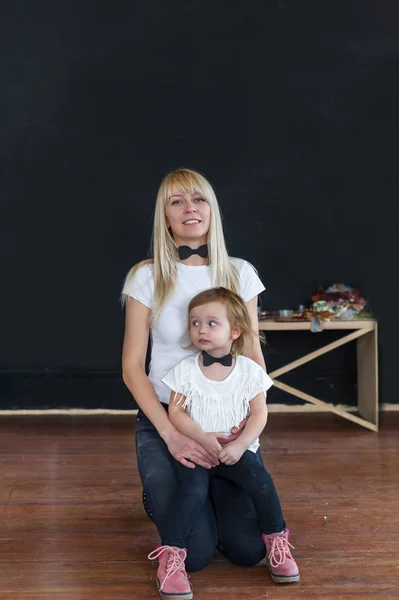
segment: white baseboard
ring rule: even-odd
[[[50,409],[40,410],[34,409],[30,410],[24,409],[19,410],[0,410],[0,416],[14,415],[18,416],[27,415],[31,416],[40,415],[65,415],[69,416],[82,415],[99,415],[103,414],[116,415],[133,415],[137,414],[137,409],[127,410],[101,409]],[[310,413],[329,412],[327,409],[310,404],[298,405],[270,404],[268,407],[270,413]],[[399,411],[399,404],[391,404],[385,403],[380,405],[380,411]],[[355,412],[357,407],[342,405],[336,405],[336,407],[351,412]]]

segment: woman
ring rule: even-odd
[[[205,178],[195,171],[180,169],[166,176],[160,186],[156,203],[153,234],[153,259],[141,262],[130,271],[125,281],[123,295],[126,301],[126,321],[123,351],[123,379],[139,406],[136,430],[136,448],[139,471],[143,486],[144,508],[156,525],[167,519],[173,507],[169,503],[179,485],[173,464],[175,459],[189,469],[199,465],[208,468],[216,465],[215,460],[201,445],[178,431],[169,420],[167,409],[170,392],[161,379],[180,361],[194,352],[183,348],[181,341],[186,327],[187,306],[192,297],[205,289],[220,285],[238,293],[245,300],[250,316],[253,329],[258,330],[257,295],[265,289],[252,266],[244,260],[229,257],[225,245],[219,208],[213,189]],[[265,557],[265,546],[261,539],[261,531],[252,502],[247,494],[227,481],[213,478],[210,487],[210,497],[192,529],[187,548],[186,568],[190,571],[200,570],[212,560],[216,548],[237,565],[252,566]],[[259,340],[245,339],[243,354],[266,369]],[[144,370],[149,336],[152,342],[149,376]],[[235,440],[241,430],[233,430],[230,441]],[[181,598],[191,597],[182,593]]]

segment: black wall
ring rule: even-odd
[[[291,307],[308,300],[320,283],[344,282],[362,289],[380,323],[381,391],[383,402],[397,402],[395,374],[398,329],[395,302],[399,295],[397,260],[398,187],[397,183],[399,4],[388,1],[308,2],[155,1],[117,2],[31,2],[14,0],[1,5],[2,68],[1,165],[0,249],[2,264],[0,303],[0,408],[87,406],[132,407],[131,400],[119,378],[123,320],[119,299],[123,277],[134,263],[147,256],[155,197],[160,180],[170,170],[184,165],[202,171],[215,187],[224,214],[229,253],[249,259],[257,267],[268,291],[261,296],[264,309]],[[333,402],[354,401],[354,354],[348,349],[303,370],[303,377],[313,386],[316,372]],[[319,342],[310,334],[270,337],[267,353],[269,369]],[[275,389],[273,399],[283,401]]]

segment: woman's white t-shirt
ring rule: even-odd
[[[183,359],[193,355],[196,351],[185,349],[181,346],[187,344],[184,335],[186,331],[188,318],[187,311],[190,300],[200,292],[213,287],[211,266],[190,266],[177,261],[177,276],[174,288],[162,309],[159,319],[151,328],[151,340],[152,346],[150,368],[148,376],[160,401],[168,405],[170,397],[170,390],[162,381],[163,377],[178,363]],[[153,264],[140,266],[132,278],[127,277],[123,289],[122,293],[135,299],[152,310],[154,287]],[[239,275],[240,295],[246,303],[265,289],[251,264],[242,259],[230,258]]]
[[[181,402],[181,396],[186,397],[182,405],[190,417],[196,423],[206,432],[218,432],[229,435],[233,427],[238,425],[250,413],[250,401],[260,393],[265,393],[273,384],[272,380],[260,366],[250,359],[241,355],[237,356],[234,367],[228,376],[222,381],[216,381],[208,379],[199,366],[199,360],[200,352],[196,355],[186,358],[177,365],[163,378],[163,382],[176,394],[172,401]],[[257,438],[248,449],[255,453],[259,447],[259,441]]]

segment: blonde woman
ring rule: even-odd
[[[253,329],[257,330],[257,296],[264,288],[253,267],[244,260],[227,256],[219,208],[213,188],[203,176],[192,170],[180,169],[167,175],[160,185],[156,203],[153,233],[153,258],[139,263],[127,275],[123,289],[123,296],[126,302],[126,319],[122,361],[124,381],[139,406],[136,427],[136,447],[138,466],[143,488],[143,498],[146,511],[157,527],[177,508],[170,504],[180,483],[173,462],[178,461],[188,469],[197,465],[210,469],[220,462],[199,443],[178,431],[168,418],[170,390],[162,380],[177,363],[194,353],[182,344],[187,321],[187,308],[192,297],[208,288],[222,286],[239,294],[246,303]],[[187,571],[196,571],[205,567],[212,559],[217,549],[238,565],[254,565],[264,558],[266,550],[261,538],[260,526],[250,497],[231,483],[215,477],[211,479],[209,496],[188,537],[186,565]],[[163,597],[191,598],[189,586],[184,589],[186,572],[180,565],[175,578],[168,578],[168,587],[163,589]],[[266,369],[259,341],[246,338],[241,353]],[[164,553],[160,558],[166,572],[175,566],[175,557]],[[151,341],[151,360],[148,376],[144,370],[149,337]],[[237,427],[223,444],[235,440],[242,430]]]

